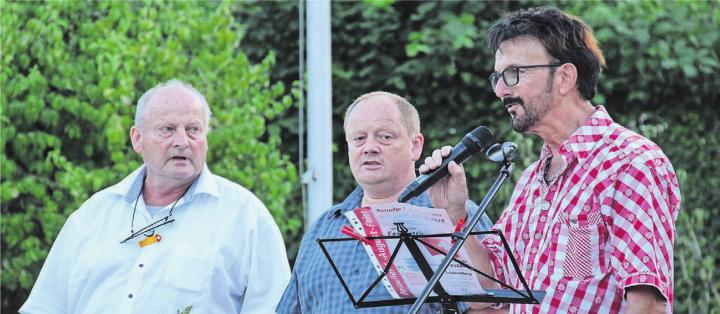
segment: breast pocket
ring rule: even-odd
[[[207,258],[190,256],[184,256],[182,257],[177,257],[170,262],[165,273],[165,281],[175,288],[182,290],[193,291],[201,291],[206,287],[211,271],[212,266],[210,262]]]
[[[563,276],[575,278],[582,278],[597,275],[605,272],[607,267],[605,266],[603,250],[606,242],[605,225],[600,212],[597,200],[593,197],[582,209],[578,214],[567,214],[562,217],[561,222],[563,228],[567,231],[568,239],[565,258],[562,269]]]

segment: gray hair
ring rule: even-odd
[[[195,94],[200,99],[205,115],[205,119],[206,127],[209,127],[209,121],[212,114],[204,95],[199,92],[191,85],[176,79],[173,79],[157,85],[144,93],[140,98],[137,103],[135,117],[135,126],[138,128],[142,128],[142,116],[146,110],[146,106],[149,100],[154,93],[161,88],[173,86],[179,86],[188,90]]]

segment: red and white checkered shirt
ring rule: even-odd
[[[677,178],[669,160],[655,143],[613,122],[603,106],[598,106],[593,114],[561,147],[559,151],[565,165],[558,177],[547,185],[543,178],[545,168],[551,157],[549,147],[544,146],[539,160],[528,167],[519,180],[508,207],[497,221],[495,228],[504,234],[523,274],[531,289],[544,290],[548,293],[539,305],[511,305],[510,313],[607,313],[624,312],[624,288],[636,285],[650,285],[656,287],[668,300],[667,310],[671,312],[673,296],[673,250],[675,223],[679,211],[680,195]],[[483,240],[490,253],[496,276],[513,287],[523,288],[509,258],[495,237],[488,237]]]

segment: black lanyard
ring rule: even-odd
[[[134,218],[138,202],[144,188],[146,176],[144,176],[141,188],[136,199],[135,204],[133,208],[131,223],[130,236],[120,242],[120,243],[124,243],[139,236],[143,233],[147,237],[154,235],[155,229],[161,226],[171,223],[175,221],[175,219],[170,219],[172,215],[172,211],[178,202],[187,192],[192,184],[188,186],[180,197],[178,197],[171,207],[168,215],[155,221],[144,227],[140,229],[136,232],[134,230]],[[144,233],[151,232],[149,235]]]

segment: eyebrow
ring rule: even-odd
[[[508,68],[513,67],[517,67],[522,66],[516,63],[512,63],[512,64],[506,66],[502,69],[503,71]],[[493,69],[494,72],[498,73],[498,72]]]

